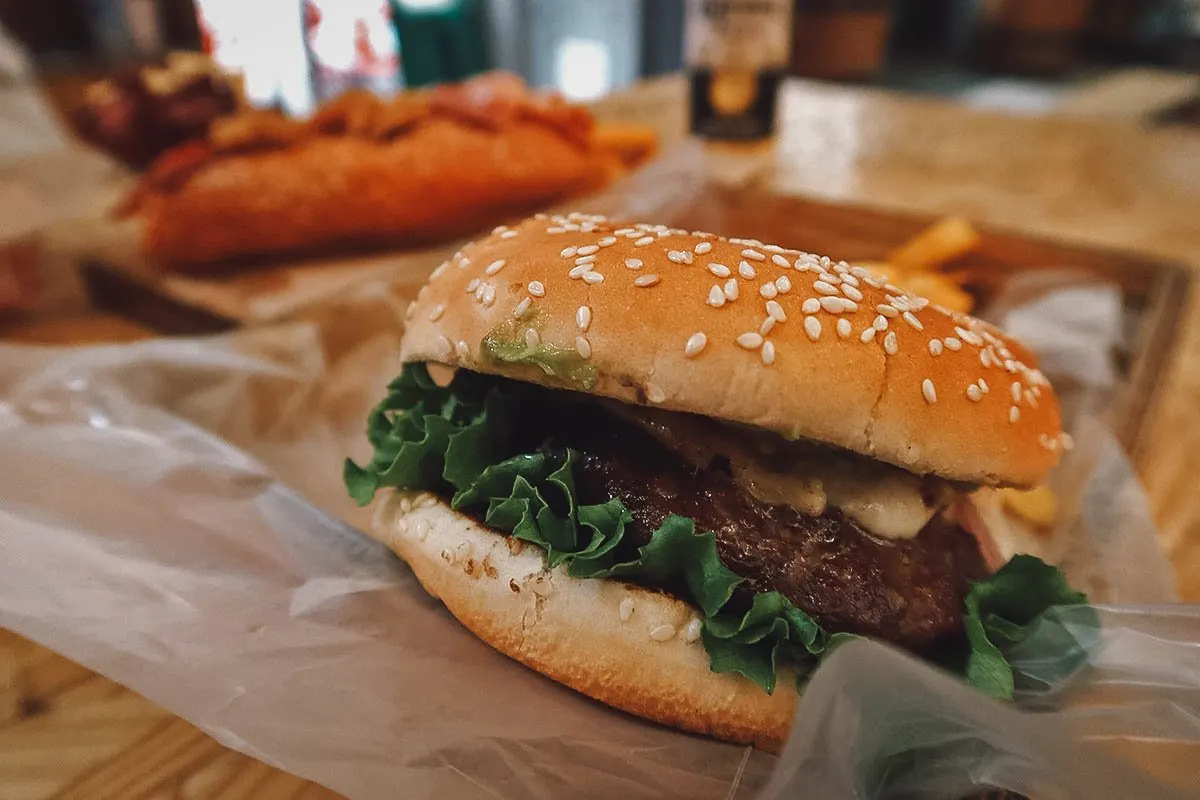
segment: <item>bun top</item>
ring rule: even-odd
[[[576,214],[538,215],[512,228],[502,226],[437,268],[410,308],[401,356],[404,361],[430,361],[763,428],[789,438],[804,438],[834,445],[919,473],[982,484],[1034,485],[1057,463],[1064,443],[1057,400],[1030,351],[989,324],[931,303],[884,281],[861,267],[762,242]]]

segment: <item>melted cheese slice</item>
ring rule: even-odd
[[[815,444],[786,441],[773,434],[732,426],[689,415],[649,410],[614,404],[613,411],[639,424],[691,464],[705,467],[716,457],[728,458],[734,479],[759,501],[771,504],[789,505],[805,515],[819,516],[834,507],[877,537],[888,539],[912,539],[952,500],[954,492],[947,482],[920,476],[878,461]]]

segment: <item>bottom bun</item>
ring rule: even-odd
[[[498,533],[454,511],[433,496],[395,492],[389,496],[376,513],[373,535],[407,561],[426,592],[439,599],[466,628],[497,650],[556,681],[611,706],[669,726],[777,752],[787,737],[798,700],[793,674],[783,674],[771,696],[742,676],[712,673],[699,633],[700,625],[697,609],[675,598],[615,580],[572,578],[563,567],[548,569],[541,549]]]

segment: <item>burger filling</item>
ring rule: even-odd
[[[915,474],[854,454],[692,415],[648,409],[459,370],[450,381],[435,382],[423,365],[407,365],[369,421],[368,436],[376,451],[365,467],[346,462],[346,485],[357,502],[368,503],[379,488],[422,489],[441,494],[452,506],[498,531],[543,547],[550,567],[565,566],[573,576],[624,580],[677,595],[697,608],[703,619],[702,638],[714,671],[737,672],[773,691],[779,665],[791,662],[802,674],[848,635],[869,635],[963,668],[971,682],[998,696],[1012,695],[1014,674],[1004,652],[1048,605],[1084,602],[1055,569],[1029,557],[1018,557],[992,576],[981,540],[979,515],[969,513],[968,486]]]

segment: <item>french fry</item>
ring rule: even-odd
[[[887,260],[902,267],[926,270],[936,269],[974,250],[981,241],[980,233],[965,219],[960,217],[947,217],[928,227],[890,254]]]
[[[1015,514],[1036,526],[1046,529],[1053,526],[1057,513],[1057,499],[1052,490],[1045,486],[1039,486],[1029,490],[1006,488],[1000,490],[1007,508]]]

